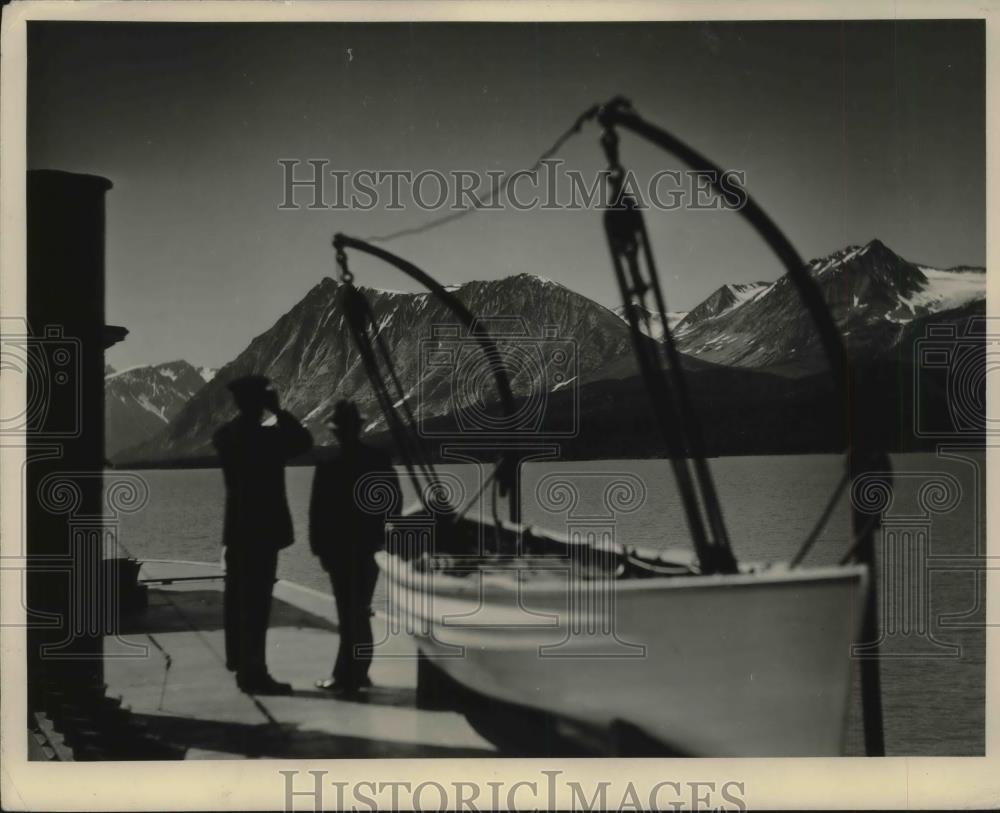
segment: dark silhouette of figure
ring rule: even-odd
[[[236,672],[237,685],[248,694],[288,694],[292,686],[274,681],[267,669],[265,655],[266,635],[279,550],[293,544],[293,529],[287,502],[284,469],[287,461],[311,448],[312,437],[293,415],[280,408],[277,394],[266,377],[251,375],[233,381],[228,385],[239,411],[238,416],[220,428],[213,438],[222,466],[226,490],[226,500],[223,537],[226,564],[224,611],[226,662],[228,670]],[[260,422],[266,410],[275,416],[275,424],[267,427]]]
[[[339,401],[328,422],[340,446],[317,464],[310,502],[310,545],[330,577],[337,609],[340,641],[332,678],[316,681],[318,687],[338,693],[349,694],[372,685],[368,673],[372,657],[371,602],[379,571],[373,554],[384,542],[385,514],[366,512],[357,501],[355,491],[359,481],[367,475],[377,473],[379,485],[390,489],[393,495],[389,510],[399,505],[398,484],[389,454],[363,443],[360,438],[363,421],[354,402]]]

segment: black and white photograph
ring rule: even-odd
[[[892,757],[988,757],[988,660],[987,460],[997,425],[986,405],[996,374],[1000,323],[987,306],[988,9],[908,17],[906,2],[868,20],[805,4],[824,19],[715,19],[710,3],[691,4],[683,17],[550,19],[538,3],[494,19],[474,8],[339,14],[337,2],[248,8],[174,17],[85,11],[30,0],[6,5],[4,40],[25,57],[20,85],[5,75],[4,235],[24,242],[3,254],[4,626],[5,698],[3,750],[37,771],[65,763],[204,764],[204,797],[190,784],[186,805],[239,804],[212,794],[234,761],[255,759],[284,809],[747,809],[758,804],[739,760],[698,776],[699,758],[839,757],[838,765],[900,765]],[[375,781],[424,759],[441,781]],[[125,765],[98,807],[129,806]],[[529,765],[523,780],[487,782],[491,766]],[[372,773],[367,782],[337,781],[340,760]],[[36,809],[10,779],[4,808]],[[559,767],[582,756],[594,786]],[[602,758],[625,758],[602,784]],[[13,713],[8,685],[24,692]]]

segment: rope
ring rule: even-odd
[[[624,194],[623,183],[625,172],[619,158],[618,137],[612,126],[605,123],[601,143],[607,157],[612,188],[612,204],[603,217],[613,265],[629,324],[634,349],[653,404],[654,414],[666,442],[677,486],[702,571],[732,573],[738,570],[730,545],[712,475],[704,458],[702,433],[689,396],[679,354],[667,323],[665,303],[659,283],[659,277],[642,214],[632,197]],[[647,312],[646,295],[651,292],[663,329],[662,343],[656,343],[641,332],[638,305]],[[644,277],[640,255],[647,268]],[[665,371],[662,354],[667,355]],[[648,315],[642,319],[648,328]]]
[[[452,520],[454,524],[464,517],[476,501],[480,499],[485,491],[494,481],[497,476],[499,466],[499,462],[483,481],[479,488],[455,514]]]
[[[677,350],[666,320],[665,305],[641,212],[629,212],[639,223],[623,229],[632,232],[629,246],[612,246],[616,272],[621,286],[637,355],[655,400],[669,413],[657,415],[663,428],[690,530],[709,570],[730,570],[735,566],[718,496],[704,455],[701,427],[691,406]],[[543,162],[554,155],[588,121],[598,119],[606,131],[602,143],[610,156],[619,199],[621,195],[622,169],[617,157],[617,138],[612,129],[618,124],[672,153],[696,169],[720,172],[714,163],[677,138],[640,118],[625,99],[617,98],[606,104],[589,107],[525,170],[508,174],[501,183],[495,184],[486,200],[476,197],[474,207],[431,220],[419,226],[366,238],[373,244],[427,232],[464,218],[493,203],[509,188],[516,174],[536,175]],[[786,236],[749,195],[741,214],[779,258],[800,294],[807,311],[814,318],[836,383],[846,389],[846,357],[841,338],[827,311],[821,292],[805,270],[803,261]],[[810,550],[826,523],[850,476],[845,475],[814,527],[791,563],[796,566]],[[649,311],[659,314],[664,333],[663,348],[646,348],[638,325],[650,326]],[[412,428],[412,416],[385,349],[381,348]],[[391,401],[382,409],[395,433],[404,431],[391,416]],[[640,251],[649,269],[649,281],[643,280],[638,261]],[[645,306],[646,295],[652,290],[655,308]],[[702,508],[712,537],[708,537],[702,515]],[[622,201],[616,198],[615,207],[621,213]],[[663,366],[661,352],[666,354],[667,370]],[[635,305],[643,305],[641,316]],[[668,385],[668,372],[674,386]]]
[[[669,371],[673,379],[682,424],[681,433],[687,435],[696,479],[700,487],[706,515],[714,540],[714,567],[724,572],[736,572],[737,568],[713,478],[705,456],[705,445],[700,421],[694,411],[679,353],[668,325],[665,303],[659,284],[659,277],[644,223],[641,232],[642,246],[647,263],[658,315],[663,326],[663,338],[661,344],[666,354]]]
[[[630,326],[634,348],[643,378],[648,382],[654,415],[660,426],[667,448],[670,463],[676,482],[690,533],[703,570],[712,570],[710,546],[699,509],[697,498],[682,441],[675,429],[677,421],[676,406],[658,361],[645,337],[640,333],[633,308],[629,307],[627,312],[630,316]],[[612,244],[612,260],[624,299],[630,306],[621,255]]]
[[[400,458],[414,487],[418,498],[425,509],[431,511],[426,498],[425,485],[436,484],[438,480],[436,472],[419,445],[413,425],[413,415],[405,400],[405,394],[380,334],[376,331],[374,347],[366,329],[374,323],[373,315],[367,299],[348,281],[344,282],[343,295],[348,325],[380,407],[400,454]],[[379,365],[375,350],[376,345],[392,381],[400,397],[394,402]],[[402,420],[393,403],[400,403],[405,407],[406,421]]]
[[[806,269],[806,264],[785,234],[750,195],[746,193],[744,205],[738,212],[769,247],[785,268],[786,274],[798,291],[805,308],[813,319],[825,351],[835,385],[841,389],[847,404],[847,358],[841,335],[829,312],[821,290]],[[677,157],[690,167],[712,179],[710,184],[718,191],[722,191],[719,180],[724,174],[719,166],[670,133],[642,119],[631,107],[627,100],[617,97],[602,108],[599,117],[604,125],[620,125]]]
[[[558,136],[554,142],[544,151],[539,156],[529,168],[515,172],[507,173],[502,183],[493,185],[490,193],[485,201],[477,196],[472,207],[433,219],[419,226],[406,228],[386,234],[366,237],[365,240],[372,243],[385,243],[402,237],[421,234],[462,219],[494,204],[501,194],[506,192],[513,180],[514,176],[527,174],[536,177],[537,173],[544,161],[552,157],[574,135],[580,132],[583,124],[596,116],[598,109],[596,105],[583,112],[568,129]]]
[[[454,314],[476,340],[488,361],[495,380],[500,401],[506,417],[514,413],[514,402],[509,380],[494,341],[490,335],[476,330],[476,320],[463,303],[445,289],[431,276],[413,264],[390,252],[362,240],[338,233],[333,238],[342,282],[349,282],[354,279],[347,266],[346,248],[353,248],[380,259],[414,279],[424,286]],[[516,459],[506,454],[497,466],[495,482],[499,484],[501,496],[508,496],[512,522],[520,522],[520,509]],[[387,363],[391,366],[386,353]],[[363,324],[358,329],[363,330]]]
[[[791,561],[789,566],[793,568],[798,566],[810,550],[829,520],[837,503],[851,479],[849,473],[846,469],[844,474],[832,493],[823,511],[809,534],[803,542],[798,551]]]
[[[870,542],[870,537],[880,518],[876,515],[869,518],[861,527],[860,532],[855,533],[855,537],[851,546],[839,561],[838,565],[844,565],[856,558],[857,555],[862,546]]]

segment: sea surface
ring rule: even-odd
[[[985,547],[985,458],[983,452],[967,451],[948,455],[916,454],[894,456],[895,485],[885,521],[913,552],[919,536],[927,538],[926,559],[917,557],[907,569],[880,567],[884,622],[887,617],[881,662],[887,752],[891,755],[983,755],[984,747],[985,689],[984,582],[981,557]],[[792,557],[821,514],[843,473],[843,458],[831,455],[716,458],[711,462],[734,551],[743,561],[782,561]],[[522,520],[556,531],[565,531],[569,518],[567,507],[539,502],[555,474],[577,495],[573,517],[607,511],[606,487],[617,479],[639,484],[633,511],[615,513],[616,540],[630,545],[691,549],[669,463],[661,460],[603,460],[525,464]],[[219,561],[224,492],[221,473],[216,469],[138,471],[148,484],[149,501],[140,511],[120,516],[117,541],[129,554],[142,558]],[[301,467],[287,469],[288,495],[297,542],[281,554],[278,576],[323,591],[331,590],[326,575],[308,550],[307,515],[312,469]],[[850,524],[849,498],[840,498],[824,531],[809,554],[805,564],[829,564],[838,561],[848,547]],[[857,678],[848,733],[847,754],[864,754]],[[469,499],[476,493],[481,473],[474,465],[439,466],[439,470],[459,477]],[[895,612],[903,595],[918,596],[909,614]],[[404,481],[404,490],[411,499],[414,491]]]

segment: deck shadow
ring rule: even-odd
[[[186,717],[135,713],[134,717],[152,735],[166,744],[187,750],[193,748],[240,755],[250,758],[392,758],[496,756],[496,751],[472,747],[456,747],[358,737],[302,728],[289,723],[266,723],[254,724],[205,720]]]
[[[172,590],[151,588],[148,593],[148,607],[143,610],[125,614],[121,617],[119,634],[163,633],[196,630],[205,631],[223,629],[223,592],[217,589],[195,590]],[[311,628],[337,632],[337,626],[327,618],[307,611],[275,597],[272,601],[269,627]]]
[[[331,701],[392,707],[416,707],[416,689],[407,687],[389,687],[377,686],[350,696],[341,696],[335,695],[328,691],[316,688],[294,690],[293,697],[314,698]]]

